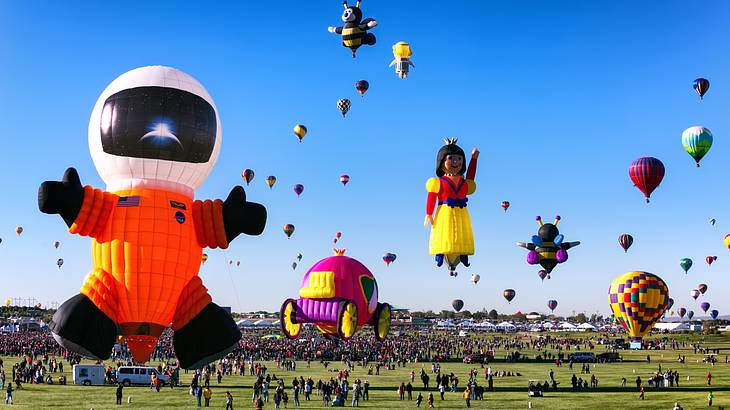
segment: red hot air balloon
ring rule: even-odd
[[[510,202],[508,201],[502,201],[501,204],[501,208],[506,212],[510,206]]]
[[[246,169],[242,172],[242,176],[245,181],[248,186],[253,179],[254,177],[254,171],[250,169]]]
[[[339,239],[340,239],[342,234],[340,233],[342,232],[336,232],[335,237],[333,240],[333,243],[337,243]]]
[[[304,189],[304,186],[301,184],[297,184],[293,187],[293,191],[298,195],[296,196],[300,196]]]
[[[395,261],[397,256],[395,254],[391,253],[385,253],[382,258],[385,263],[389,266],[390,264],[391,263]]]
[[[659,186],[665,174],[665,169],[663,163],[658,159],[651,157],[642,157],[632,162],[629,168],[629,176],[636,187],[645,195],[647,204],[649,202],[651,193]]]
[[[286,234],[287,238],[290,238],[293,233],[294,233],[295,229],[294,225],[290,224],[286,224],[283,229],[284,233]]]
[[[629,234],[624,234],[620,235],[618,240],[620,245],[624,250],[626,252],[631,246],[633,242],[633,237]]]
[[[715,261],[717,260],[717,256],[707,256],[706,259],[707,264],[710,265]]]
[[[346,186],[350,179],[349,175],[345,174],[342,174],[339,179],[343,186]]]

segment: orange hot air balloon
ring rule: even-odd
[[[203,264],[208,260],[208,255],[205,253],[203,253],[201,257],[201,260]]]
[[[294,225],[290,224],[286,224],[283,229],[283,230],[289,240],[290,236],[291,237],[295,230],[295,229]]]
[[[23,227],[19,226],[15,228],[15,231],[17,235],[18,235],[22,234],[23,230]]]

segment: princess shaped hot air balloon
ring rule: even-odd
[[[302,323],[314,323],[319,330],[326,335],[337,337],[344,340],[350,339],[361,327],[367,324],[374,326],[375,335],[378,340],[385,339],[390,329],[391,309],[389,303],[378,303],[378,286],[373,274],[360,262],[344,255],[345,249],[334,249],[335,255],[321,260],[309,269],[302,280],[298,299],[286,299],[282,305],[280,312],[282,332],[292,340],[300,335]]]
[[[394,60],[390,63],[389,67],[395,66],[395,71],[399,78],[404,79],[408,77],[410,66],[415,68],[415,64],[410,59],[412,52],[410,46],[407,42],[399,42],[393,45],[393,50]]]
[[[446,262],[450,276],[457,276],[456,267],[461,263],[465,266],[469,266],[468,256],[474,254],[474,241],[470,217],[467,208],[468,195],[472,194],[476,191],[475,177],[479,150],[474,148],[468,168],[464,152],[457,144],[457,139],[445,139],[445,145],[439,150],[436,160],[436,178],[431,178],[426,182],[427,197],[425,226],[430,223],[432,226],[429,243],[429,253],[435,256],[436,264],[440,267]]]
[[[241,233],[257,235],[263,231],[267,212],[260,204],[247,202],[243,187],[235,186],[226,200],[194,200],[195,190],[205,181],[220,153],[222,132],[217,110],[210,95],[198,81],[185,73],[171,67],[152,66],[134,69],[118,77],[102,92],[92,112],[88,129],[88,142],[94,165],[107,186],[105,190],[82,185],[75,169],[69,168],[61,181],[45,181],[39,189],[38,201],[41,212],[61,215],[71,233],[92,237],[93,265],[78,294],[60,305],[49,325],[54,337],[63,347],[86,357],[107,359],[119,335],[124,337],[135,362],[146,362],[164,329],[171,325],[174,335],[172,341],[181,368],[198,368],[223,356],[236,347],[241,335],[229,313],[214,303],[198,274],[203,258],[202,248],[225,248]]]

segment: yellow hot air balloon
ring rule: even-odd
[[[641,271],[627,272],[614,279],[609,288],[608,297],[609,304],[616,319],[627,331],[631,339],[631,348],[641,348],[641,340],[652,328],[655,323],[660,319],[668,307],[669,299],[669,291],[665,282],[659,277],[651,273]]]
[[[203,253],[201,257],[201,260],[203,264],[208,260],[208,255],[205,253]]]
[[[11,305],[11,301],[10,299],[6,299],[5,302],[5,306],[9,306]]]
[[[730,249],[730,234],[727,234],[724,238],[724,243],[727,248]]]
[[[307,133],[307,127],[301,124],[298,124],[294,126],[293,130],[295,134],[299,140],[301,142]]]

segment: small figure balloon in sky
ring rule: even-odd
[[[450,276],[457,276],[456,268],[460,262],[465,266],[469,266],[468,256],[474,254],[474,241],[470,217],[467,208],[468,195],[473,194],[476,189],[475,178],[479,149],[473,148],[471,159],[467,167],[464,151],[457,144],[457,139],[445,139],[445,145],[439,150],[436,160],[436,178],[431,178],[427,181],[426,188],[428,192],[424,225],[432,225],[429,244],[429,254],[435,256],[437,266],[442,266],[446,262]]]
[[[527,262],[532,265],[539,264],[550,274],[557,265],[568,260],[568,255],[567,250],[579,245],[580,241],[572,242],[564,242],[564,236],[560,234],[557,225],[560,220],[560,216],[556,216],[553,223],[543,223],[540,216],[536,216],[536,220],[540,227],[537,235],[533,235],[531,243],[517,242],[517,246],[525,248],[530,251],[527,256]]]
[[[335,27],[331,26],[327,28],[329,32],[338,34],[342,36],[342,46],[349,48],[352,52],[352,57],[355,58],[357,49],[362,45],[374,45],[376,42],[376,37],[371,33],[367,33],[367,30],[374,28],[379,24],[371,18],[362,19],[363,14],[360,8],[361,1],[358,0],[355,6],[348,6],[347,1],[343,2],[345,9],[341,18],[345,26]]]
[[[412,52],[408,43],[406,42],[399,42],[393,45],[393,50],[394,60],[390,63],[389,67],[395,66],[395,71],[399,78],[404,79],[408,77],[409,69],[411,66],[415,68],[415,64],[410,59]]]

